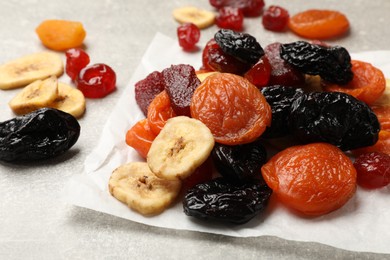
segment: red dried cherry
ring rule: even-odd
[[[229,6],[238,8],[243,11],[244,16],[255,17],[259,16],[262,14],[263,8],[265,5],[264,0],[209,0],[210,4],[216,8],[219,9],[225,6]]]
[[[73,48],[71,49],[70,49],[65,52],[66,58],[66,74],[74,81],[81,70],[82,69],[88,65],[90,61],[89,55],[82,49],[78,48]]]
[[[270,81],[271,71],[271,66],[267,57],[266,56],[262,56],[258,62],[250,69],[245,73],[244,77],[250,81],[253,84],[259,88],[261,88],[268,85],[269,79]]]
[[[287,10],[279,6],[271,5],[263,14],[262,19],[262,23],[265,29],[272,31],[276,31],[279,32],[284,30],[287,26],[289,19],[289,14]]]
[[[219,9],[219,13],[216,18],[216,23],[218,27],[226,29],[230,29],[238,31],[240,31],[243,29],[243,25],[244,17],[243,13],[240,9],[233,7],[227,6]]]
[[[355,159],[354,165],[357,171],[357,181],[360,186],[371,189],[383,187],[390,183],[390,156],[384,153],[376,151],[362,154]]]
[[[184,50],[191,50],[193,49],[200,38],[200,30],[195,24],[191,23],[185,23],[180,25],[177,29],[177,33],[179,44]]]
[[[112,68],[105,64],[95,64],[84,68],[80,71],[79,75],[76,79],[76,85],[79,90],[83,92],[84,96],[88,98],[102,98],[110,93],[115,90],[116,86],[116,74]]]

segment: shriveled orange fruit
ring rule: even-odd
[[[270,106],[260,91],[251,83],[246,79],[240,76],[228,73],[214,73],[206,78],[197,88],[193,95],[190,107],[192,117],[197,119],[204,123],[211,131],[216,141],[223,144],[232,145],[242,144],[251,142],[255,140],[265,131],[266,127],[270,125],[272,113]]]
[[[373,111],[377,117],[380,124],[380,129],[390,131],[390,104],[388,105],[375,105],[371,107]]]
[[[279,200],[289,207],[303,214],[315,216],[326,214],[341,207],[354,195],[356,188],[356,171],[351,160],[337,147],[326,143],[312,143],[312,144],[293,146],[282,151],[273,156],[261,169],[263,177],[268,185],[277,196]]]
[[[293,32],[300,36],[311,39],[327,39],[343,35],[345,33],[349,30],[350,24],[346,16],[340,12],[332,10],[309,9],[305,11],[298,13],[289,18],[288,26]]]
[[[176,115],[171,105],[170,99],[167,92],[164,89],[163,91],[156,95],[155,97],[149,105],[147,115],[147,119],[150,127],[152,131],[156,135],[158,135],[168,119],[169,119],[176,116]]]
[[[382,71],[369,63],[357,60],[351,60],[352,67],[352,71],[354,75],[353,79],[349,83],[345,85],[340,85],[322,82],[323,88],[326,91],[330,91],[343,92],[349,94],[362,101],[370,105],[380,98],[384,92],[386,88],[386,80]]]
[[[81,46],[86,36],[86,32],[84,28],[82,23],[77,21],[59,20],[45,20],[36,28],[36,32],[43,45],[52,50],[61,51]]]
[[[134,148],[143,158],[146,158],[152,143],[156,136],[151,130],[149,126],[148,121],[147,119],[142,119],[139,121],[128,130],[126,134],[126,142],[129,146]]]

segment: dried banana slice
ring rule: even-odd
[[[170,206],[180,192],[181,186],[181,181],[177,180],[167,180],[159,178],[153,173],[150,170],[146,162],[132,162],[121,166],[114,170],[109,180],[109,192],[118,200],[128,205],[128,207],[144,215],[155,215],[160,213]]]
[[[86,109],[86,101],[83,93],[79,90],[73,87],[59,81],[58,86],[58,96],[49,106],[65,112],[70,114],[77,118],[81,117],[84,113]]]
[[[196,25],[199,29],[202,29],[210,26],[214,24],[215,18],[215,14],[212,12],[205,10],[199,9],[195,7],[191,6],[185,6],[187,7],[182,7],[174,9],[172,14],[173,14],[174,19],[180,23],[192,23]]]

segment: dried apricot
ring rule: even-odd
[[[345,85],[331,84],[332,83],[322,82],[323,88],[326,91],[339,92],[343,92],[349,94],[362,101],[369,105],[373,104],[376,100],[380,98],[384,92],[386,87],[386,81],[383,72],[369,63],[357,60],[351,60],[352,67],[352,71],[354,75],[353,79]]]
[[[61,51],[81,46],[86,36],[86,32],[81,22],[64,20],[45,20],[36,28],[36,32],[42,43],[44,45],[48,48],[59,51]]]
[[[176,115],[171,105],[170,99],[166,91],[166,90],[161,91],[158,95],[157,94],[150,104],[148,108],[147,115],[147,119],[152,132],[158,135],[168,119],[169,119],[176,116]]]
[[[380,124],[380,129],[390,131],[390,105],[374,105],[376,106],[372,106],[371,108],[377,117]]]
[[[255,140],[265,131],[266,127],[270,125],[272,112],[270,107],[265,98],[257,88],[245,78],[237,75],[226,73],[216,73],[207,77],[194,92],[190,107],[192,117],[201,121],[209,127],[216,141],[223,144],[232,145],[242,144],[251,142]]]
[[[126,136],[126,144],[132,147],[145,159],[147,155],[151,145],[156,136],[151,130],[149,126],[148,121],[147,119],[143,119],[139,121],[127,131]]]
[[[390,131],[382,130],[381,130],[378,135],[378,140],[374,145],[370,146],[368,146],[353,150],[352,153],[355,155],[359,155],[365,153],[377,151],[378,152],[382,152],[387,154],[390,155]]]
[[[354,195],[356,188],[356,179],[357,174],[352,162],[338,147],[325,143],[313,143],[306,145],[293,146],[282,151],[273,156],[261,169],[262,174],[267,184],[277,196],[279,200],[289,207],[304,214],[315,216],[326,214],[341,207]]]
[[[348,20],[346,16],[340,12],[332,10],[325,10],[311,9],[296,14],[289,19],[288,26],[293,32],[300,36],[311,39],[327,39],[343,35],[345,33],[349,30],[350,25]]]

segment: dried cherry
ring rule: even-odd
[[[245,16],[254,17],[259,16],[262,14],[263,8],[265,5],[264,0],[209,0],[210,4],[216,8],[219,9],[225,6],[229,6],[238,8],[242,11]]]
[[[214,220],[223,222],[227,222],[235,224],[244,224],[253,218],[265,209],[272,193],[272,190],[262,181],[256,180],[243,184],[235,185],[223,178],[219,177],[208,182],[196,185],[187,191],[183,201],[183,208],[186,215],[205,220]]]
[[[89,64],[90,60],[89,56],[83,49],[79,48],[74,48],[70,49],[65,52],[66,58],[66,66],[65,70],[67,75],[74,81],[77,77],[78,76],[80,71]]]
[[[278,32],[283,31],[286,27],[288,23],[289,19],[289,14],[287,10],[279,6],[278,6],[273,5],[268,8],[267,8],[263,14],[262,19],[262,23],[265,29]]]
[[[253,84],[259,88],[261,88],[267,85],[270,79],[271,75],[271,71],[272,69],[269,60],[264,54],[257,63],[250,68],[244,75],[244,77],[250,81]]]
[[[76,79],[76,84],[78,89],[83,92],[84,96],[88,98],[100,98],[104,97],[112,92],[116,89],[116,74],[112,68],[105,64],[100,63],[88,66],[82,69]]]
[[[217,43],[214,43],[217,45],[208,48],[207,56],[208,60],[207,64],[208,64],[209,68],[210,66],[214,72],[215,71],[226,73],[230,73],[240,75],[244,74],[244,73],[250,69],[251,65],[246,63],[239,60],[233,56],[226,53],[219,47]]]
[[[145,116],[147,115],[148,107],[154,98],[161,92],[165,89],[165,84],[164,79],[161,73],[157,71],[153,71],[155,72],[150,73],[146,78],[139,81],[135,84],[135,99],[138,105]]]
[[[216,24],[219,28],[230,29],[237,31],[241,31],[243,28],[244,15],[240,9],[234,7],[226,6],[227,7],[223,7],[218,10],[218,14],[216,17],[216,21],[215,19]]]
[[[355,159],[354,165],[357,171],[357,181],[360,186],[367,188],[380,188],[386,186],[390,183],[390,155],[380,152],[371,152],[362,154]]]
[[[378,139],[378,135],[380,127],[377,117],[373,112],[366,104],[347,94],[338,92],[313,92],[302,94],[293,102],[288,120],[289,128],[292,133],[300,140],[305,143],[314,142],[327,142],[335,145],[344,150],[348,150],[375,144]]]
[[[191,23],[185,23],[178,26],[177,31],[178,40],[179,44],[184,50],[188,51],[193,49],[198,42],[200,38],[200,30],[195,24]]]

